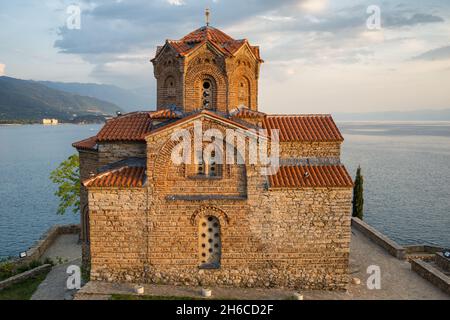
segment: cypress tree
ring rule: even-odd
[[[362,174],[361,173],[361,167],[359,166],[357,170],[353,194],[353,217],[357,217],[362,220],[363,219],[364,207],[364,202],[363,187],[364,179]]]

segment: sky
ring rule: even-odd
[[[237,39],[247,38],[252,45],[259,45],[264,62],[261,71],[259,94],[260,111],[276,113],[308,113],[369,112],[431,110],[450,108],[450,0],[391,0],[387,1],[363,0],[160,0],[44,0],[40,1],[22,0],[10,1],[0,0],[0,74],[24,79],[112,84],[129,89],[155,91],[153,67],[149,60],[154,57],[157,45],[163,45],[166,39],[178,39],[205,24],[204,11],[207,6],[211,11],[211,25],[222,30]],[[75,28],[77,20],[71,17],[73,6],[80,8],[80,28]],[[155,101],[150,101],[148,107],[155,107]]]

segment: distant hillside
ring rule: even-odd
[[[76,94],[95,98],[115,104],[119,106],[124,110],[128,112],[142,110],[149,110],[155,103],[154,99],[155,95],[151,87],[147,88],[142,88],[134,90],[127,90],[111,85],[107,85],[87,83],[68,83],[58,82],[40,81],[38,82],[49,87],[55,89]]]
[[[65,121],[70,121],[75,119],[73,118],[89,119],[111,115],[115,115],[117,111],[123,111],[120,107],[112,103],[93,98],[57,90],[33,81],[21,80],[8,77],[0,77],[0,121],[16,120],[39,121],[44,118],[56,118]]]
[[[333,115],[336,121],[450,121],[450,109],[444,109],[440,110],[428,110],[406,111],[379,112],[367,113],[336,113]]]

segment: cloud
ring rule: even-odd
[[[442,22],[444,19],[422,7],[415,7],[410,3],[401,6],[384,3],[382,9],[383,31],[369,32],[366,27],[368,0],[349,0],[340,5],[328,0],[262,0],[254,1],[229,0],[225,1],[210,1],[211,17],[212,25],[218,27],[235,38],[248,38],[252,44],[261,46],[264,59],[281,70],[288,70],[288,75],[299,69],[302,65],[355,64],[373,63],[377,59],[390,58],[403,53],[402,61],[424,50],[423,48],[407,53],[395,48],[395,39],[413,37],[412,33],[423,25]],[[59,30],[59,39],[53,44],[60,52],[77,55],[93,66],[91,76],[106,81],[109,75],[114,82],[126,80],[130,86],[138,84],[143,81],[154,81],[149,60],[154,55],[156,46],[164,44],[165,39],[179,39],[187,33],[203,25],[205,4],[201,1],[173,0],[150,1],[146,0],[106,1],[79,0],[83,4],[82,30],[69,30],[63,26]],[[290,63],[296,63],[298,67],[290,68]],[[429,44],[424,43],[424,48],[434,47]],[[445,16],[442,10],[439,15]]]
[[[168,3],[175,6],[181,6],[186,4],[184,0],[167,0]]]
[[[430,60],[428,61],[443,60],[450,59],[450,46],[447,46],[435,49],[426,52],[414,58],[414,60]]]
[[[437,23],[446,21],[442,17],[430,14],[416,13],[411,16],[405,16],[398,12],[387,15],[384,20],[384,25],[387,27],[392,27],[413,26],[421,24]]]
[[[304,10],[308,12],[311,12],[316,13],[321,12],[327,8],[328,4],[328,0],[305,0],[300,3],[300,7]]]
[[[5,74],[5,70],[6,68],[5,64],[0,63],[0,76],[4,76]]]

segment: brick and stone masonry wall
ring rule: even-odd
[[[350,240],[351,203],[352,189],[305,189],[267,190],[267,178],[261,175],[258,166],[245,165],[245,171],[234,166],[225,186],[221,180],[191,180],[186,177],[186,173],[171,162],[170,134],[175,128],[147,137],[147,188],[135,189],[90,189],[89,201],[91,216],[91,242],[92,260],[91,279],[96,280],[142,282],[190,285],[224,285],[243,287],[285,287],[309,289],[346,289],[348,281],[348,267]],[[199,270],[201,262],[199,243],[199,218],[210,215],[217,217],[220,221],[222,249],[220,270]],[[224,129],[222,125],[204,119],[204,129],[211,128]],[[234,194],[240,197],[227,197]]]
[[[205,46],[196,50],[193,54],[186,57],[181,57],[174,51],[169,48],[159,55],[154,64],[155,76],[157,80],[157,108],[161,109],[175,105],[181,107],[188,112],[202,107],[202,86],[205,79],[212,80],[215,88],[213,100],[215,109],[224,112],[243,105],[253,110],[258,110],[258,86],[259,70],[261,62],[256,60],[248,48],[239,51],[237,55],[229,59],[225,59],[216,53],[205,45]]]
[[[87,242],[88,236],[88,230],[87,226],[89,222],[84,220],[88,220],[89,213],[88,202],[88,191],[82,184],[80,187],[80,237],[82,245],[82,257],[83,265],[86,266],[89,264],[90,255],[89,250],[89,246]],[[99,166],[98,161],[98,151],[91,151],[79,150],[80,170],[80,180],[83,181],[90,178],[91,174],[96,174],[97,170]]]
[[[134,143],[116,142],[114,143],[100,143],[98,152],[99,154],[99,167],[119,161],[132,157],[138,157],[145,158],[146,154],[146,143]]]
[[[450,272],[450,259],[446,258],[441,251],[435,254],[435,261],[436,265],[447,272]]]
[[[148,232],[147,211],[147,190],[141,189],[91,189],[89,194],[90,222],[91,278],[93,280],[103,277],[104,280],[112,281],[117,278],[117,274],[127,271],[123,280],[137,279],[142,276],[143,268],[146,262]]]
[[[337,160],[339,161],[340,157],[341,149],[341,142],[280,142],[280,157],[283,159],[313,158],[327,158]]]
[[[350,212],[349,201],[352,190],[310,190],[285,192],[267,192],[259,205],[252,207],[245,201],[234,200],[196,201],[166,201],[162,199],[150,199],[149,210],[144,207],[145,192],[135,190],[131,192],[124,190],[93,192],[91,196],[91,225],[92,279],[112,281],[126,281],[197,285],[229,285],[247,287],[279,286],[308,289],[346,289],[347,281],[350,234]],[[198,244],[198,218],[203,215],[213,215],[218,217],[221,223],[222,257],[220,270],[202,270],[198,268],[200,262]]]

